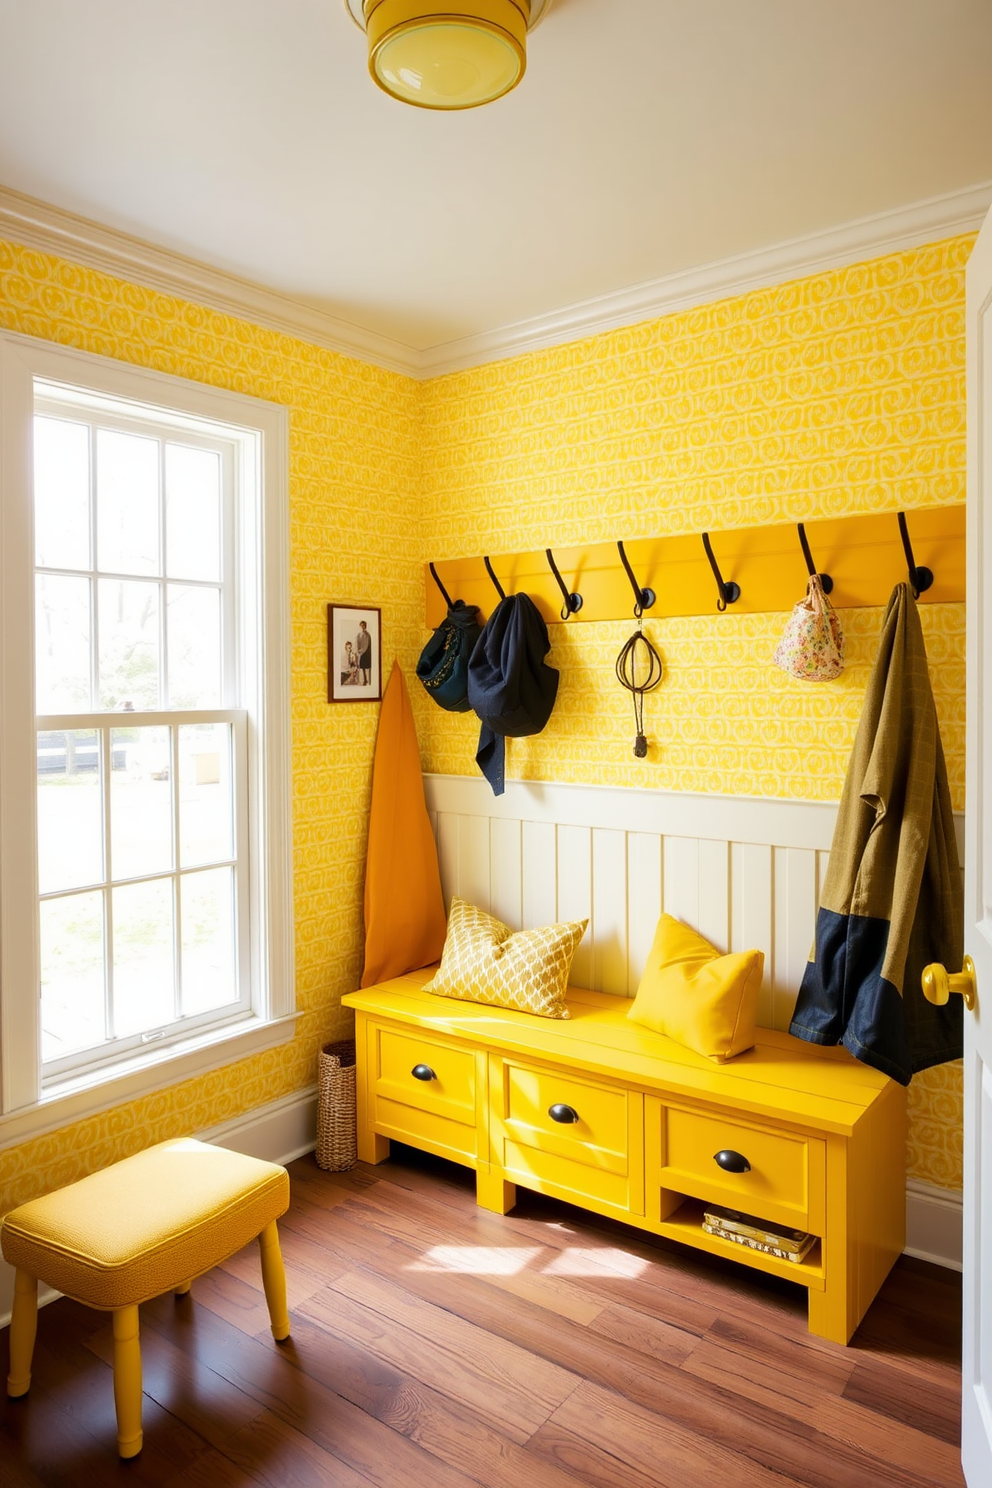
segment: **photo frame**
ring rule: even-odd
[[[328,703],[380,701],[382,694],[382,663],[381,612],[379,608],[369,606],[328,604]]]

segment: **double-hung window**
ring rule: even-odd
[[[137,1090],[172,1060],[197,1068],[283,1037],[293,1004],[289,879],[288,698],[286,601],[285,414],[265,404],[10,337],[3,339],[3,482],[0,494],[2,713],[0,724],[0,1018],[4,1113],[129,1077]]]

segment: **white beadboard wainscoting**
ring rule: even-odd
[[[483,777],[426,775],[424,790],[437,841],[446,905],[453,893],[483,908],[517,930],[557,920],[590,919],[573,963],[572,982],[622,996],[634,995],[662,910],[691,925],[723,951],[761,948],[766,958],[758,1024],[787,1031],[813,939],[817,909],[837,814],[836,804],[510,780],[503,796],[495,798]],[[961,1196],[914,1180],[908,1186],[907,1252],[945,1265],[961,1267]],[[955,818],[963,855],[963,820]]]
[[[573,982],[623,996],[634,996],[662,910],[691,925],[721,950],[761,949],[765,955],[765,975],[759,1010],[760,1025],[787,1030],[812,943],[820,888],[826,869],[837,810],[835,805],[613,788],[509,782],[503,797],[495,798],[482,778],[426,776],[427,803],[435,827],[446,902],[453,893],[478,905],[518,930],[557,920],[589,919],[589,927],[574,957]]]

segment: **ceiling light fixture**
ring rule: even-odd
[[[345,0],[346,8],[357,25],[368,35],[369,69],[375,82],[385,91],[402,102],[437,110],[461,110],[491,102],[512,90],[523,76],[526,66],[526,38],[551,7],[552,0]]]

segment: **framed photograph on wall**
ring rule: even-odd
[[[382,653],[381,648],[381,613],[379,608],[328,604],[328,702],[366,702],[381,700]]]

